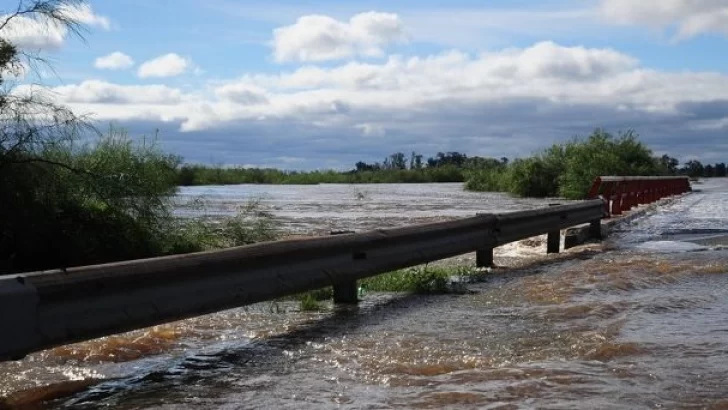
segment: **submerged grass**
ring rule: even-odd
[[[460,283],[465,279],[473,279],[481,274],[479,271],[474,268],[461,266],[457,267],[432,267],[427,265],[399,270],[368,278],[362,281],[361,286],[367,291],[394,292],[406,292],[420,294],[430,294],[449,293],[455,291],[459,291],[459,287],[453,285],[456,283]],[[452,280],[456,277],[456,281]]]
[[[365,279],[359,282],[359,295],[361,299],[367,292],[400,292],[416,294],[431,294],[462,293],[464,283],[475,281],[483,273],[475,268],[462,266],[452,267],[432,267],[427,265],[393,271]],[[320,289],[306,292],[291,297],[299,302],[301,311],[319,311],[324,309],[323,302],[332,299],[333,295],[332,286]]]

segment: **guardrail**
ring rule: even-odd
[[[547,252],[559,252],[559,229],[590,222],[597,237],[604,206],[601,199],[543,209],[502,214],[486,214],[454,221],[316,238],[285,240],[214,251],[15,275],[0,279],[0,360],[15,360],[35,351],[250,304],[333,285],[335,302],[353,303],[357,301],[357,280],[398,269],[417,265],[475,251],[477,266],[492,266],[493,248],[511,242],[542,234],[549,234]]]
[[[600,176],[595,179],[588,194],[587,199],[603,198],[606,206],[606,216],[619,215],[638,205],[652,203],[662,198],[687,192],[691,190],[688,177],[676,177],[672,176],[662,177],[632,177]]]
[[[541,209],[503,214],[485,214],[454,221],[358,233],[347,233],[326,237],[277,241],[221,250],[14,275],[0,278],[0,361],[20,359],[31,352],[241,306],[329,286],[334,287],[334,301],[338,303],[357,303],[357,280],[398,269],[413,266],[475,251],[477,267],[492,266],[494,247],[542,234],[547,234],[547,253],[559,252],[560,230],[589,222],[588,237],[601,237],[601,220],[611,202],[612,214],[618,214],[636,204],[651,202],[668,195],[683,193],[690,189],[687,178],[659,177],[598,177],[588,196],[602,198]]]

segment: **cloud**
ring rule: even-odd
[[[113,52],[105,56],[99,57],[95,60],[94,65],[96,68],[100,69],[119,70],[131,68],[134,64],[134,60],[129,56],[121,52]]]
[[[60,8],[60,12],[66,17],[86,25],[99,27],[105,30],[111,30],[111,22],[107,17],[95,14],[89,4],[77,4],[75,5],[62,5]]]
[[[472,155],[507,156],[525,156],[548,145],[602,126],[614,131],[634,127],[654,149],[677,156],[716,152],[704,147],[722,143],[728,130],[725,109],[728,98],[728,74],[702,72],[672,72],[647,69],[631,56],[606,48],[568,47],[551,42],[540,42],[527,47],[477,54],[453,51],[422,57],[390,56],[383,61],[366,63],[356,62],[304,67],[276,74],[249,73],[236,79],[213,83],[194,94],[163,86],[123,86],[95,80],[53,89],[59,101],[70,105],[77,113],[93,113],[100,121],[118,120],[125,126],[145,125],[139,132],[160,128],[172,144],[169,148],[193,161],[221,161],[225,163],[267,163],[288,155],[310,160],[295,165],[302,168],[318,168],[324,158],[335,158],[347,167],[360,159],[379,160],[388,153],[417,151],[429,155],[441,151],[463,151]]]
[[[216,96],[221,99],[244,105],[249,105],[264,104],[268,102],[266,91],[262,88],[249,84],[239,83],[237,84],[229,84],[218,87],[215,91]]]
[[[335,60],[353,56],[381,56],[383,52],[382,47],[405,39],[402,23],[396,14],[373,12],[355,14],[348,22],[342,22],[328,16],[320,15],[309,15],[298,18],[295,24],[275,29],[273,34],[274,38],[272,42],[275,60],[279,62],[294,61],[316,61]]]
[[[682,39],[692,37],[703,33],[716,32],[728,34],[728,3],[723,0],[642,0],[638,1],[628,0],[602,0],[601,11],[604,17],[612,22],[622,24],[643,24],[658,28],[675,26],[676,30],[676,39]]]
[[[11,43],[21,48],[29,49],[48,50],[58,49],[63,45],[69,33],[67,27],[39,14],[32,15],[19,15],[12,18],[0,33],[2,37]],[[111,26],[110,20],[106,17],[95,14],[90,5],[83,4],[69,6],[65,5],[61,6],[59,12],[65,16],[82,24],[92,27],[99,27],[105,30],[109,30]],[[3,15],[0,20],[5,21],[10,15]]]
[[[72,104],[79,103],[104,104],[145,104],[166,105],[177,104],[183,102],[183,95],[180,90],[162,85],[120,85],[97,80],[88,80],[79,84],[54,87],[48,90],[66,103]]]
[[[192,65],[191,61],[182,57],[175,53],[169,53],[147,61],[146,61],[138,68],[138,73],[139,78],[158,77],[171,77],[179,75],[188,70]]]

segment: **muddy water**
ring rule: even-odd
[[[263,304],[43,352],[19,362],[1,364],[0,388],[8,406],[56,398],[29,408],[118,408],[122,409],[247,408],[480,408],[503,409],[534,408],[627,408],[728,409],[728,251],[723,246],[728,230],[728,183],[712,182],[696,187],[702,190],[638,219],[603,245],[592,245],[557,258],[531,259],[518,269],[496,269],[462,294],[430,296],[367,294],[360,306],[302,314],[292,303]]]
[[[281,223],[283,232],[296,234],[327,233],[333,230],[353,230],[357,231],[407,225],[471,216],[479,212],[506,212],[544,207],[556,200],[542,199],[519,199],[498,193],[480,193],[464,191],[461,183],[445,183],[441,184],[356,184],[286,185],[250,185],[182,187],[177,197],[176,214],[180,216],[225,216],[234,215],[243,203],[258,202],[258,210],[270,212]],[[559,200],[563,204],[569,201]]]

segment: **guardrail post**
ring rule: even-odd
[[[493,247],[486,247],[488,248],[483,248],[476,250],[476,267],[494,267]]]
[[[352,281],[341,283],[333,285],[333,300],[335,304],[354,304],[358,303],[358,288],[356,280]]]
[[[590,222],[589,233],[590,238],[602,240],[601,225],[601,219],[597,219]]]
[[[476,267],[480,268],[485,267],[494,267],[494,245],[487,245],[481,248],[476,249]],[[484,215],[489,215],[486,213],[476,213],[477,216]]]
[[[333,284],[333,302],[336,304],[357,304],[359,300],[358,297],[358,285],[356,280],[349,281]],[[352,234],[356,232],[352,231],[333,231],[329,234],[333,235]]]
[[[555,230],[557,231],[552,231],[548,232],[547,237],[547,254],[554,253],[559,253],[560,243],[560,230]]]
[[[615,183],[614,195],[614,199],[612,203],[611,215],[622,215],[622,201],[624,189],[624,183],[620,181]]]
[[[555,253],[559,253],[560,247],[560,230],[556,230],[547,232],[547,254]],[[549,206],[556,206],[561,205],[557,203],[555,204],[549,204]]]

